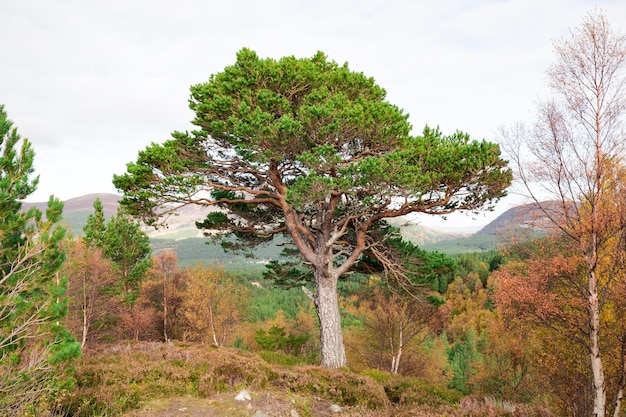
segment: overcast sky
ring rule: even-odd
[[[596,7],[604,11],[615,30],[626,31],[626,1],[540,0],[412,0],[330,0],[227,0],[219,1],[101,0],[0,0],[0,51],[0,101],[22,136],[30,139],[37,154],[34,165],[40,177],[39,189],[29,201],[46,201],[51,194],[64,199],[97,192],[117,193],[111,182],[114,173],[123,173],[127,162],[136,160],[137,152],[152,142],[166,141],[172,131],[191,129],[192,112],[188,108],[189,86],[206,81],[211,75],[234,63],[237,50],[247,46],[263,57],[279,58],[288,55],[308,58],[320,49],[333,60],[372,77],[386,90],[388,100],[408,112],[416,134],[426,125],[439,126],[445,134],[462,129],[475,138],[493,140],[498,127],[532,119],[535,102],[547,95],[545,71],[553,60],[553,41],[567,36]],[[477,228],[513,203],[509,197],[499,204],[497,213],[473,220],[464,216],[456,223]]]

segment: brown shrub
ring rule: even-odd
[[[462,398],[459,404],[459,409],[468,416],[485,417],[509,416],[512,417],[549,417],[553,415],[546,407],[514,403],[506,401],[501,401],[491,397],[480,398],[472,396]]]
[[[356,374],[343,369],[328,369],[320,367],[296,367],[290,370],[286,369],[281,370],[272,384],[278,387],[301,393],[305,392],[344,405],[352,406],[359,405],[365,406],[371,409],[384,409],[389,407],[390,403],[382,386],[374,381],[371,377]]]

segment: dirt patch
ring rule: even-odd
[[[288,397],[279,397],[268,391],[251,391],[251,401],[238,401],[234,399],[236,393],[223,393],[210,398],[204,398],[184,397],[157,399],[146,402],[140,409],[126,413],[124,417],[250,417],[259,411],[270,417],[323,417],[337,415],[342,415],[329,410],[332,404],[317,398],[305,399],[296,396]]]

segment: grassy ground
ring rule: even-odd
[[[347,369],[331,370],[315,366],[297,366],[291,367],[270,363],[255,354],[235,349],[215,349],[203,344],[125,343],[108,346],[86,352],[76,365],[76,389],[60,398],[56,412],[61,415],[81,416],[170,417],[248,417],[259,411],[273,417],[318,417],[337,414],[328,409],[332,404],[341,407],[340,416],[399,417],[483,416],[487,417],[508,416],[530,417],[550,415],[544,410],[525,406],[504,405],[472,398],[462,398],[459,393],[427,382],[409,378],[395,377],[375,371],[358,374]],[[252,395],[250,400],[236,402],[235,397],[244,388]]]

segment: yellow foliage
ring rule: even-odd
[[[182,308],[187,322],[187,333],[192,340],[208,342],[217,347],[225,346],[229,342],[234,329],[243,319],[249,300],[249,290],[244,286],[237,283],[222,270],[199,265],[188,270],[187,286]]]

